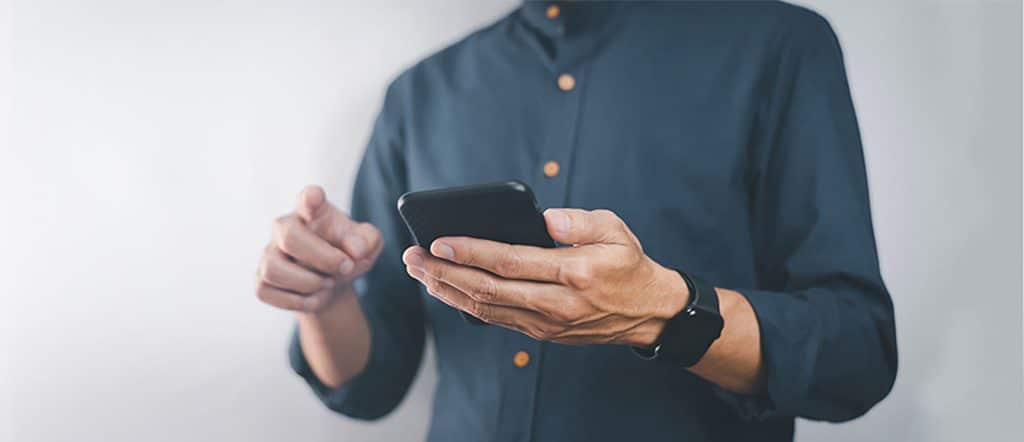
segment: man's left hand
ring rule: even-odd
[[[485,322],[516,330],[537,339],[569,344],[627,344],[637,346],[649,346],[655,342],[665,323],[688,303],[689,295],[686,284],[678,273],[661,266],[646,255],[635,235],[619,217],[607,210],[549,209],[544,214],[549,233],[555,241],[574,246],[551,249],[508,244],[466,237],[445,237],[434,240],[429,253],[421,247],[409,247],[402,256],[409,274],[425,285],[432,296]]]

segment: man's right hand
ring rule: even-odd
[[[300,193],[296,210],[274,221],[272,240],[265,249],[259,265],[256,294],[261,301],[279,308],[306,313],[316,313],[325,309],[335,301],[337,297],[352,293],[351,286],[353,280],[370,269],[379,255],[382,247],[381,233],[373,225],[354,221],[327,201],[325,191],[318,186],[309,186]]]

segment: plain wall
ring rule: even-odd
[[[287,366],[285,351],[292,316],[259,304],[252,293],[255,265],[274,217],[288,210],[304,183],[321,183],[338,205],[347,205],[353,173],[387,82],[403,68],[513,8],[514,1],[373,1],[25,0],[0,6],[0,53],[6,61],[0,83],[5,143],[0,151],[0,233],[0,441],[330,441],[417,440],[425,433],[436,370],[429,355],[412,392],[396,413],[374,424],[354,422],[325,410]],[[1024,408],[1022,385],[1021,172],[1021,4],[1015,1],[820,1],[806,2],[831,20],[842,42],[864,139],[881,264],[895,301],[901,365],[892,395],[860,420],[840,425],[799,422],[798,440],[1020,441]]]

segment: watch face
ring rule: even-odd
[[[722,317],[714,310],[706,309],[699,305],[690,305],[668,323],[661,337],[660,353],[655,357],[663,361],[688,367],[698,362],[711,345],[720,335],[724,323]]]
[[[712,344],[721,334],[724,322],[718,310],[718,299],[714,287],[679,271],[694,295],[689,305],[668,321],[659,339],[660,351],[657,358],[663,361],[688,367],[698,362]]]
[[[687,321],[692,323],[686,327],[693,332],[698,333],[704,339],[712,340],[720,336],[724,323],[723,318],[716,312],[706,310],[698,306],[689,306],[683,312],[688,316]]]

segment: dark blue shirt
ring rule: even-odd
[[[683,440],[689,441],[792,440],[794,416],[838,422],[860,416],[890,391],[897,365],[892,303],[878,271],[861,143],[839,47],[828,22],[811,11],[779,2],[657,2],[637,4],[562,3],[557,13],[533,2],[403,72],[390,86],[355,182],[351,215],[374,224],[383,232],[386,246],[375,267],[355,285],[372,331],[372,351],[365,371],[339,389],[328,389],[314,377],[294,339],[290,361],[328,407],[349,416],[367,420],[385,415],[401,401],[421,363],[428,327],[437,349],[438,380],[429,435],[431,441],[562,441]],[[753,307],[760,326],[766,382],[763,393],[747,396],[730,393],[680,368],[641,360],[623,345],[570,346],[541,342],[501,327],[468,325],[456,311],[429,296],[406,274],[399,255],[412,241],[396,210],[396,200],[405,191],[506,180],[519,179],[531,185],[542,207],[610,208],[627,222],[653,259],[746,295]],[[518,351],[529,355],[524,367],[513,362]]]

